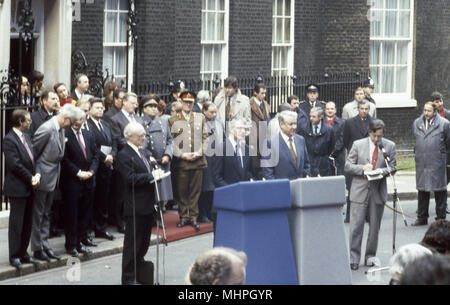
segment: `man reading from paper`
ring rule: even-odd
[[[351,204],[350,213],[350,266],[352,270],[357,270],[359,266],[363,233],[366,216],[367,212],[369,215],[369,231],[366,248],[365,261],[365,266],[373,266],[378,244],[378,236],[385,203],[387,199],[387,194],[386,177],[390,174],[385,159],[389,163],[390,172],[394,173],[396,169],[396,152],[395,143],[387,139],[383,139],[384,125],[383,121],[374,118],[369,125],[369,137],[355,141],[350,151],[345,164],[345,172],[353,176],[350,194],[350,200]]]

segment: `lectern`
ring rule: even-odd
[[[346,203],[345,190],[345,179],[343,175],[334,177],[304,178],[290,181],[292,208],[288,214],[298,279],[301,285],[350,285],[352,281],[350,268],[348,244],[345,234],[342,213],[342,206]]]
[[[293,252],[287,215],[287,211],[291,206],[290,182],[286,179],[262,181],[242,182],[215,189],[214,204],[218,211],[216,227],[215,246],[223,246],[246,252],[248,260],[246,272],[246,284],[253,285],[279,285],[298,284],[297,275]]]

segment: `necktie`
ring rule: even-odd
[[[318,125],[315,125],[315,133],[317,136],[318,132]]]
[[[259,107],[261,111],[261,112],[263,115],[264,117],[264,104],[262,101]]]
[[[34,158],[32,153],[29,147],[25,138],[24,134],[22,132],[22,140],[26,150],[33,164],[34,164]]]
[[[292,137],[289,137],[289,146],[290,152],[293,158],[295,164],[297,164],[297,160],[295,151],[293,147],[293,143],[291,142],[293,142]]]
[[[86,149],[82,142],[81,138],[81,134],[80,131],[77,131],[77,138],[81,149],[86,160],[87,160],[87,156]]]
[[[151,173],[151,167],[148,161],[144,156],[144,154],[142,150],[140,148],[139,150],[140,156],[145,165],[147,169],[148,173]]]
[[[371,164],[372,164],[374,170],[376,167],[376,166],[378,159],[378,148],[379,147],[375,146],[374,152],[373,152]]]
[[[231,105],[231,101],[230,98],[229,98],[226,105],[226,115],[225,119],[226,121],[230,120]]]
[[[100,121],[98,122],[100,130],[100,131],[104,138],[107,139],[108,139],[106,134],[104,130]]]
[[[445,118],[445,113],[443,109],[441,109],[440,114],[441,117],[444,118]]]
[[[428,130],[431,124],[431,120],[427,120],[426,129]]]

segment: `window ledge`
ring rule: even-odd
[[[414,99],[402,96],[388,95],[375,95],[374,93],[373,97],[376,103],[376,105],[377,109],[388,108],[413,108],[417,107],[417,101]]]

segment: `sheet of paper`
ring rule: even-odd
[[[105,146],[103,144],[100,148],[101,152],[106,155],[110,154],[112,150],[112,147],[110,146]]]

